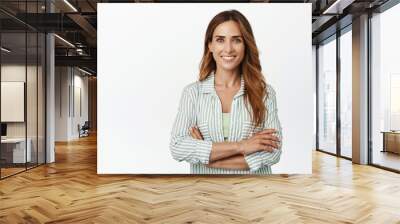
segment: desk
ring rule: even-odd
[[[383,152],[390,152],[400,154],[400,132],[398,131],[385,131],[380,133],[383,133]]]
[[[27,145],[26,155],[25,152],[25,138],[8,138],[4,139],[1,139],[2,151],[1,153],[3,158],[4,159],[9,163],[20,163],[31,162],[31,148],[32,142],[30,138],[27,139],[28,144]]]

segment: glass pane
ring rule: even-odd
[[[351,158],[352,156],[352,35],[351,30],[340,37],[340,61],[341,65],[340,94],[340,108],[341,112],[340,116],[341,124],[341,155]]]
[[[336,153],[336,40],[334,40],[322,45],[318,49],[318,62],[319,68],[318,75],[319,73],[318,82],[318,89],[319,98],[318,96],[319,130],[319,135],[318,139],[319,143],[319,149],[332,153]]]
[[[27,122],[26,120],[27,128],[27,140],[28,148],[26,148],[31,150],[30,156],[30,160],[28,160],[27,167],[29,168],[33,167],[37,165],[37,76],[38,70],[37,66],[38,60],[38,51],[37,47],[38,43],[37,31],[28,28],[27,33],[27,78],[26,82],[27,88],[27,97],[26,101],[27,105]],[[37,17],[32,17],[33,14],[39,11],[38,5],[36,1],[27,2],[26,12],[28,13],[27,18],[32,24],[36,24],[38,22]]]
[[[400,64],[398,60],[400,49],[400,34],[394,27],[398,26],[400,19],[400,5],[397,5],[392,8],[380,14],[375,15],[372,19],[372,62],[372,130],[372,163],[393,169],[400,170],[400,77]]]
[[[38,48],[37,50],[38,42],[37,44],[38,39],[36,31],[31,33],[27,33],[28,42],[27,69],[27,130],[27,134],[28,150],[30,147],[30,159],[27,164],[28,168],[33,167],[37,165],[37,156],[38,158],[37,149],[37,131],[38,133],[37,118],[37,102],[38,94],[37,90],[38,69],[37,65],[38,61]]]
[[[22,33],[1,33],[1,42],[2,48],[8,50],[1,50],[2,57],[1,58],[1,121],[2,125],[1,154],[2,177],[8,176],[21,171],[25,170],[26,161],[30,161],[31,150],[26,151],[26,134],[25,111],[26,72],[26,34],[21,32]]]
[[[2,141],[0,147],[0,175],[2,178],[34,166],[45,161],[45,77],[44,73],[45,57],[45,35],[39,33],[33,28],[39,22],[33,14],[45,12],[45,0],[38,1],[0,1],[0,7],[10,12],[18,18],[27,18],[32,27],[27,26],[22,22],[12,18],[0,11],[1,51],[1,103]]]

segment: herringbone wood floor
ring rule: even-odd
[[[40,167],[4,180],[0,181],[0,223],[173,223],[374,223],[400,223],[400,175],[372,167],[355,165],[348,161],[314,151],[313,175],[277,175],[261,177],[243,176],[212,176],[208,177],[192,176],[137,176],[133,175],[101,176],[96,175],[96,137],[90,137],[83,140],[56,145],[56,163]]]

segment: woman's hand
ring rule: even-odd
[[[248,139],[240,141],[238,149],[239,153],[243,155],[247,155],[258,151],[262,151],[273,152],[276,147],[277,149],[280,142],[279,138],[272,134],[276,133],[275,129],[266,129],[262,131],[255,134]]]
[[[199,140],[203,140],[202,134],[201,133],[197,127],[195,126],[190,128],[190,132],[192,137]]]

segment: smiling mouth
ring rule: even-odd
[[[221,56],[224,60],[229,61],[233,61],[231,60],[235,59],[236,56]]]

